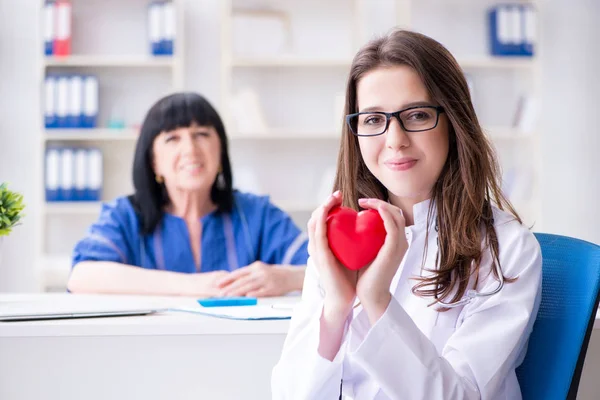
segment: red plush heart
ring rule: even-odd
[[[376,256],[383,245],[386,237],[386,232],[383,221],[378,211],[369,209],[358,213],[354,210],[346,207],[335,207],[329,214],[326,221],[327,225],[327,232],[329,247],[338,260],[350,270],[359,270],[371,262]]]

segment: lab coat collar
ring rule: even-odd
[[[421,202],[417,203],[413,206],[413,215],[414,223],[415,227],[424,228],[427,226],[427,219],[430,205],[432,201],[430,198]],[[431,215],[430,225],[435,225],[437,214],[437,208],[434,203]]]

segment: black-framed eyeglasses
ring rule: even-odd
[[[396,117],[405,132],[419,132],[431,130],[437,127],[440,113],[445,112],[442,106],[415,106],[391,113],[381,112],[363,112],[346,115],[346,121],[353,134],[357,136],[376,136],[381,135],[387,131],[392,117]]]

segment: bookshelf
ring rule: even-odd
[[[175,11],[176,29],[174,55],[151,56],[147,28],[149,0],[133,0],[125,2],[100,0],[84,1],[72,0],[71,56],[43,56],[43,40],[40,36],[40,90],[42,94],[46,75],[96,75],[99,85],[99,110],[97,128],[82,128],[48,129],[40,127],[38,183],[40,198],[36,202],[39,212],[40,220],[36,244],[36,270],[40,289],[45,291],[64,290],[70,270],[70,258],[72,247],[85,234],[85,230],[98,216],[102,202],[131,192],[131,167],[135,143],[144,114],[154,101],[166,94],[183,88],[184,72],[184,0],[172,0]],[[95,147],[101,149],[103,156],[103,184],[101,201],[47,202],[45,196],[45,150],[56,146],[79,148]],[[108,120],[116,118],[125,122],[124,128],[108,128]],[[43,95],[38,111],[43,115],[45,107]],[[43,12],[40,24],[43,29]]]

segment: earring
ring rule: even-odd
[[[225,175],[221,172],[219,172],[217,176],[216,185],[217,189],[222,190],[223,190],[226,188],[226,184],[224,176]]]
[[[160,175],[156,175],[155,177],[155,181],[159,184],[163,184],[164,182],[164,178]]]

